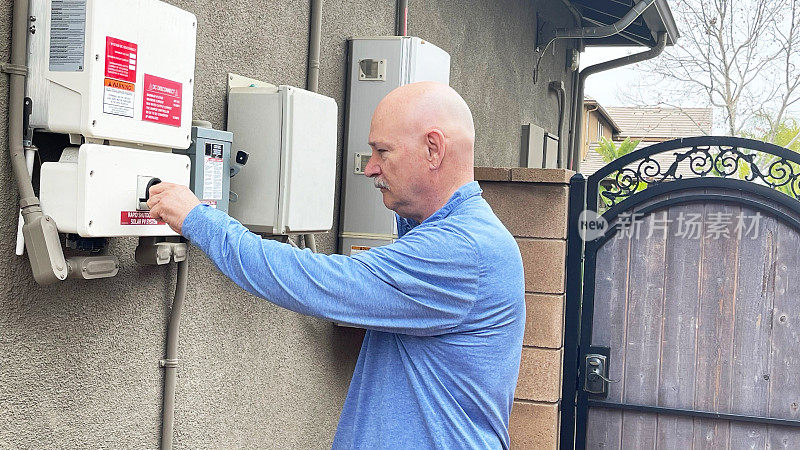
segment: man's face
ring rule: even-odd
[[[404,217],[415,217],[418,213],[421,194],[425,188],[426,178],[429,173],[427,161],[424,157],[427,148],[423,138],[404,128],[401,121],[384,111],[377,111],[372,121],[369,139],[372,154],[364,171],[366,176],[372,178],[376,186],[382,191],[384,205]]]

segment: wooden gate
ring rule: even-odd
[[[800,448],[800,200],[800,154],[758,141],[726,137],[698,137],[665,142],[625,155],[587,178],[576,174],[571,185],[561,442],[562,448],[680,449],[687,448]]]

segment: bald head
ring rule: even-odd
[[[386,206],[406,217],[414,218],[425,217],[443,205],[457,189],[473,179],[475,129],[469,107],[460,95],[448,85],[435,82],[420,82],[402,86],[392,91],[380,102],[373,115],[369,141],[374,153],[365,171],[366,176],[375,177],[375,186],[381,188]]]
[[[474,149],[475,133],[473,119],[470,109],[461,96],[451,87],[442,83],[427,81],[405,85],[391,91],[379,104],[373,116],[373,126],[376,121],[393,122],[398,128],[402,127],[404,132],[414,134],[423,133],[430,129],[439,129],[453,146],[453,150],[468,152],[471,160]],[[453,155],[460,157],[465,155]]]

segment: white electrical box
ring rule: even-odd
[[[31,126],[51,132],[78,135],[89,138],[169,148],[187,148],[190,142],[197,20],[193,14],[158,0],[31,0],[30,15],[36,19],[30,24],[37,30],[28,36],[29,41],[27,94],[32,100]]]
[[[282,234],[308,232],[324,232],[331,229],[333,222],[337,143],[337,105],[334,99],[302,89],[284,85],[276,87],[250,87],[232,88],[229,93],[227,130],[233,133],[233,148],[249,152],[248,162],[231,181],[232,198],[229,207],[229,214],[253,231],[270,234]]]
[[[347,134],[342,164],[343,176],[340,252],[348,256],[373,247],[391,243],[397,236],[395,214],[384,206],[381,192],[375,188],[373,180],[364,176],[364,170],[371,155],[368,139],[372,115],[379,102],[393,89],[406,84],[423,81],[437,81],[449,85],[450,57],[448,53],[431,43],[417,37],[393,36],[355,39],[350,41],[349,84],[347,103]]]
[[[84,144],[79,148],[72,147],[64,150],[59,162],[45,162],[41,168],[40,199],[43,212],[54,219],[60,233],[77,233],[83,237],[158,236],[171,236],[176,235],[168,225],[152,218],[144,203],[148,186],[159,180],[188,186],[190,179],[190,161],[188,156],[154,151],[146,151],[106,145]]]

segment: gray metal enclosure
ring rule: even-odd
[[[580,307],[580,336],[566,337],[575,353],[565,354],[565,398],[576,398],[574,436],[576,448],[800,448],[800,222],[800,157],[786,149],[744,139],[707,137],[672,141],[637,151],[610,164],[588,179],[587,208],[601,211],[610,224],[602,238],[585,241],[582,305],[575,304],[576,294],[568,295],[568,308]],[[595,375],[588,360],[599,355],[606,358],[606,369]],[[570,407],[565,407],[562,445],[569,446]],[[658,163],[653,155],[667,152],[673,156],[668,164]]]

